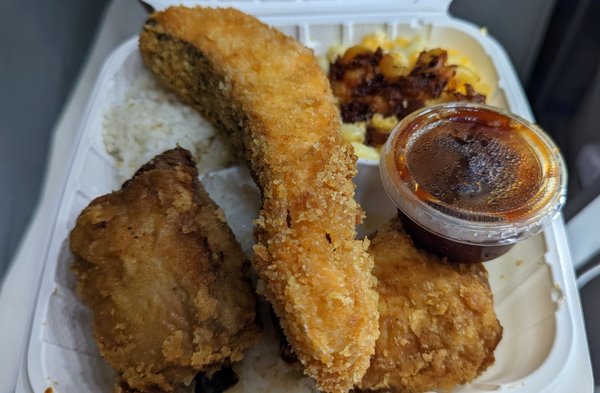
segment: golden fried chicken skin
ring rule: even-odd
[[[118,373],[115,391],[159,392],[185,391],[199,370],[210,374],[224,364],[241,360],[244,350],[256,341],[259,331],[256,321],[256,299],[243,270],[245,258],[221,212],[202,187],[197,177],[196,166],[187,150],[176,148],[156,157],[137,172],[120,190],[97,198],[81,213],[70,236],[70,248],[75,258],[73,269],[77,278],[77,291],[92,311],[95,338],[101,354]]]
[[[370,251],[375,261],[374,273],[378,279],[380,335],[370,367],[359,386],[361,390],[410,393],[425,392],[433,389],[450,390],[456,385],[470,382],[494,362],[494,351],[502,336],[502,328],[495,314],[486,270],[482,264],[452,264],[416,248],[411,239],[404,231],[399,219],[395,218],[379,230],[371,243]]]
[[[315,379],[319,388],[327,392],[345,392],[361,380],[368,366],[378,334],[377,297],[374,278],[371,274],[372,259],[367,252],[368,242],[355,240],[355,225],[363,214],[353,198],[355,188],[352,179],[356,172],[356,158],[350,145],[342,139],[339,115],[328,81],[312,52],[293,39],[249,16],[233,9],[171,7],[149,17],[139,38],[142,59],[156,77],[221,130],[225,131],[244,154],[262,193],[262,208],[255,227],[256,241],[253,263],[265,287],[265,295],[273,305],[287,337],[304,366],[304,372]]]

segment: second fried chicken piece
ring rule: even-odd
[[[141,55],[146,65],[164,84],[197,109],[218,128],[227,132],[245,155],[262,193],[262,208],[255,229],[257,240],[253,262],[264,285],[266,298],[272,303],[287,337],[305,368],[304,372],[315,379],[320,389],[329,392],[344,392],[360,381],[368,366],[378,332],[375,280],[371,273],[372,261],[367,252],[367,242],[355,240],[357,219],[362,212],[353,198],[356,160],[350,145],[343,140],[339,115],[328,82],[312,52],[293,39],[251,17],[233,9],[171,7],[148,18],[140,37]]]
[[[502,336],[502,328],[495,314],[486,270],[482,264],[449,264],[437,257],[416,248],[409,237],[404,231],[397,217],[378,231],[369,249],[375,260],[374,273],[379,281],[378,288],[381,332],[371,364],[360,386],[364,390],[410,393],[428,391],[434,389],[450,390],[456,385],[470,382],[494,362],[494,351]]]
[[[116,371],[119,377],[114,391],[159,392],[185,392],[199,370],[211,374],[222,365],[242,358],[244,349],[252,345],[258,334],[255,311],[256,303],[252,289],[242,270],[245,258],[222,214],[198,181],[196,167],[188,151],[178,148],[159,155],[143,167],[118,191],[95,199],[80,215],[70,237],[70,248],[75,257],[73,268],[78,280],[77,291],[92,311],[95,338],[101,354]]]

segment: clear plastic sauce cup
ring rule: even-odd
[[[478,262],[490,260],[507,252],[516,242],[538,233],[557,216],[565,201],[567,175],[563,159],[556,145],[539,127],[515,115],[490,106],[466,103],[450,103],[422,109],[412,113],[397,124],[381,152],[380,173],[384,188],[397,207],[405,227],[417,245],[456,262]]]

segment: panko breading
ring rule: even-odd
[[[221,212],[202,187],[197,177],[197,170],[189,152],[179,148],[160,154],[143,167],[118,191],[97,198],[81,213],[70,236],[70,248],[75,257],[73,268],[78,280],[77,291],[92,311],[95,337],[101,354],[118,373],[115,391],[163,392],[184,391],[199,370],[211,374],[224,364],[241,360],[244,350],[256,341],[259,331],[256,321],[256,298],[242,268],[245,258]]]
[[[253,17],[232,9],[171,7],[148,18],[140,37],[140,47],[143,60],[149,68],[164,84],[197,109],[219,129],[226,131],[244,154],[262,192],[263,204],[255,229],[257,241],[253,263],[265,285],[265,295],[273,305],[287,337],[305,368],[304,372],[315,379],[319,388],[327,392],[344,392],[360,381],[368,367],[378,333],[377,297],[374,278],[370,273],[373,262],[367,252],[368,242],[355,240],[355,226],[363,214],[354,199],[353,177],[356,173],[356,159],[350,145],[343,140],[340,130],[340,119],[329,84],[312,51]]]
[[[376,349],[369,369],[359,387],[364,390],[379,390],[389,392],[425,392],[433,389],[450,390],[456,385],[470,382],[494,362],[494,351],[502,336],[502,328],[495,314],[486,270],[482,264],[452,264],[416,248],[408,235],[404,232],[399,219],[395,218],[378,231],[371,244],[370,251],[375,261],[374,273],[379,281],[378,285],[381,334],[376,344]]]

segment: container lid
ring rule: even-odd
[[[156,10],[161,10],[174,5],[217,7],[223,8],[232,7],[257,16],[295,16],[320,15],[361,14],[359,15],[399,13],[405,14],[415,13],[446,14],[452,0],[373,0],[369,1],[359,0],[244,0],[232,1],[222,0],[144,0],[142,1]]]

